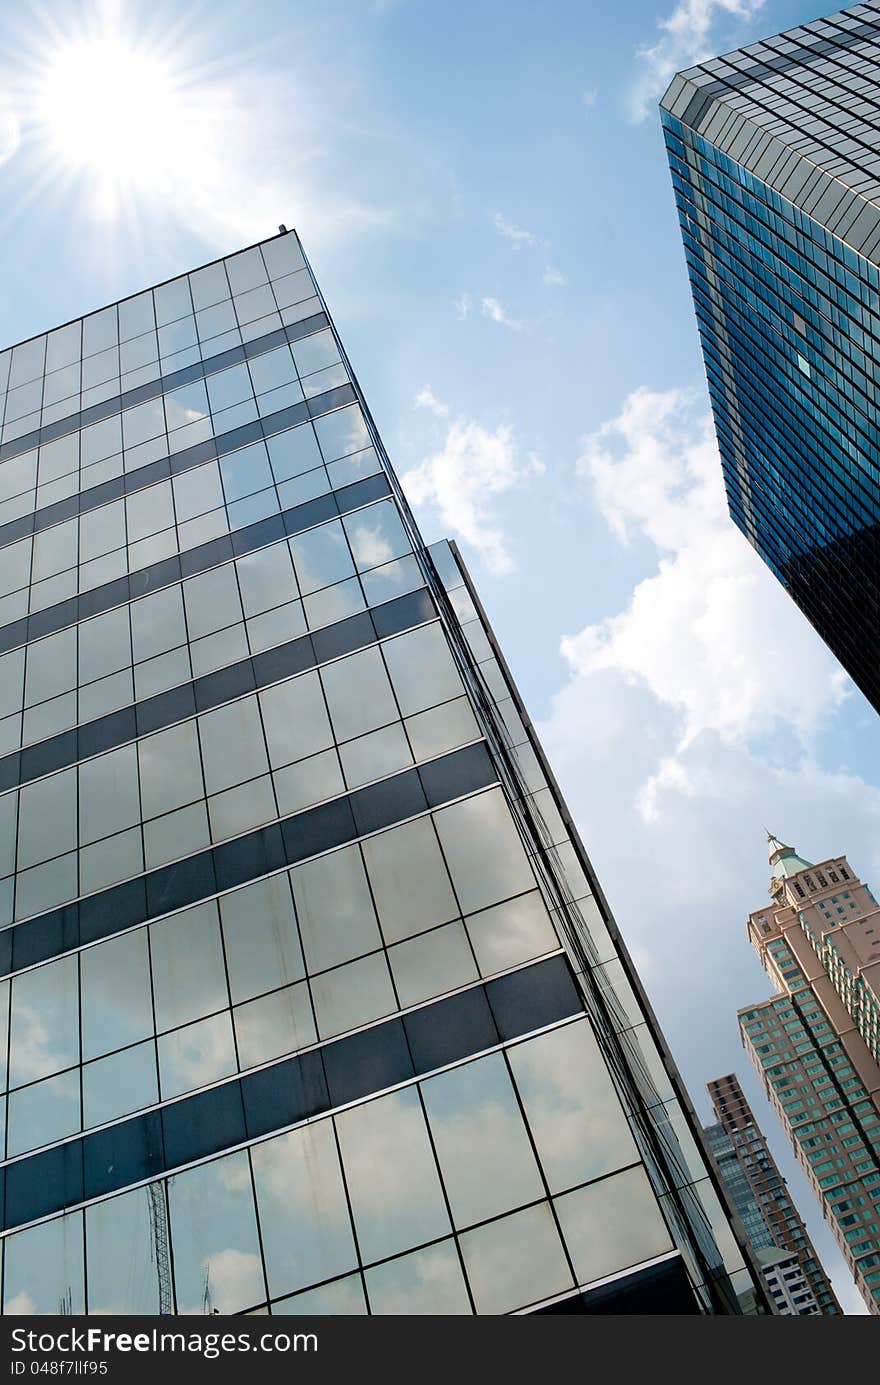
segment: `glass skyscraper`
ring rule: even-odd
[[[801,1217],[735,1074],[727,1074],[707,1084],[717,1123],[703,1130],[733,1204],[740,1216],[771,1293],[782,1315],[840,1315],[840,1307]]]
[[[0,961],[6,1126],[2,1177],[2,1297],[4,1313],[503,1314],[525,1312],[737,1312],[764,1294],[702,1150],[696,1120],[456,550],[423,545],[295,234],[286,233],[3,352],[0,457]]]
[[[661,115],[732,517],[874,706],[880,709],[880,454],[876,395],[880,358],[880,6],[871,2],[810,23],[678,73],[661,101]]]

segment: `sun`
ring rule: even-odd
[[[77,33],[55,31],[30,82],[30,124],[45,165],[63,184],[79,183],[91,210],[111,221],[151,201],[168,203],[176,194],[200,154],[205,123],[204,98],[181,50],[170,33],[148,32],[110,20],[105,16]]]
[[[174,151],[174,131],[180,132],[180,99],[169,64],[148,52],[140,52],[121,37],[104,37],[73,42],[61,48],[50,58],[39,92],[37,110],[52,148],[68,166],[90,169],[101,175],[136,185],[149,185],[160,179]]]

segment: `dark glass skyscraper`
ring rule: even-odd
[[[800,1215],[735,1074],[728,1074],[709,1082],[708,1088],[717,1122],[704,1131],[732,1201],[739,1214],[776,1304],[784,1315],[840,1314],[840,1307]]]
[[[876,392],[880,351],[880,5],[857,6],[678,73],[660,103],[663,124],[732,517],[874,706],[880,710],[880,457]]]
[[[284,234],[5,351],[0,478],[0,990],[7,1119],[2,1168],[4,1313],[306,1313],[731,1312],[752,1301],[756,1281],[703,1154],[693,1113],[468,579],[451,547],[424,548],[295,234]]]

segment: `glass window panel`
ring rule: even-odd
[[[564,1236],[580,1283],[588,1283],[673,1249],[673,1245],[643,1167],[636,1167],[556,1198],[555,1204]]]
[[[34,541],[31,581],[35,583],[56,573],[60,573],[76,565],[78,558],[78,520],[71,520],[52,527],[37,534]]]
[[[127,745],[79,765],[79,814],[81,843],[96,840],[137,823],[140,817],[136,749],[134,745]]]
[[[198,334],[203,346],[203,357],[208,356],[228,345],[236,344],[239,339],[238,323],[231,300],[227,300],[196,313],[196,321]],[[211,339],[230,333],[234,334],[230,340],[218,343]]]
[[[151,925],[150,933],[157,1026],[159,1030],[171,1028],[225,1007],[228,999],[216,904],[210,901]]]
[[[295,903],[309,972],[319,971],[373,950],[382,944],[359,851],[352,845],[298,867],[290,873]]]
[[[69,434],[51,442],[43,444],[39,451],[39,481],[41,486],[55,479],[68,475],[78,468],[80,455],[80,437],[76,434]],[[83,466],[93,459],[89,454],[88,445],[93,433],[93,429],[85,429],[82,435],[83,455]]]
[[[193,642],[190,648],[193,674],[199,676],[243,659],[247,656],[248,648],[244,624],[240,623],[203,637]]]
[[[315,1042],[317,1036],[312,1016],[308,987],[304,981],[238,1006],[234,1012],[234,1018],[240,1066],[246,1068],[298,1050]]]
[[[46,336],[40,336],[13,347],[9,377],[10,389],[42,374],[44,368],[46,347]]]
[[[493,1054],[428,1080],[421,1085],[440,1165],[456,1226],[462,1226],[494,1216],[542,1196],[544,1190],[502,1054]]]
[[[250,1173],[246,1153],[237,1152],[173,1177],[168,1184],[177,1311],[181,1315],[201,1315],[207,1312],[234,1313],[265,1301],[266,1293],[261,1264]]]
[[[77,633],[76,628],[72,627],[31,644],[27,647],[26,670],[26,704],[31,705],[55,696],[76,686],[76,669]]]
[[[332,412],[315,421],[315,429],[325,461],[329,462],[340,457],[362,450],[372,443],[364,420],[357,405]]]
[[[140,929],[103,942],[81,952],[83,1058],[86,1060],[137,1041],[153,1032],[149,961],[146,930]]]
[[[305,424],[268,438],[267,444],[272,470],[276,480],[280,482],[313,470],[321,465],[322,458],[312,424]]]
[[[5,461],[0,468],[0,500],[16,496],[33,487],[36,481],[36,466],[37,454],[35,450],[18,458]]]
[[[286,544],[277,544],[247,555],[236,561],[236,565],[244,610],[247,616],[274,608],[283,603],[296,599],[298,595],[289,549]]]
[[[146,864],[148,869],[192,854],[210,843],[210,835],[206,807],[202,801],[144,824],[144,837]]]
[[[144,818],[148,819],[201,797],[204,793],[195,722],[187,722],[138,741],[142,809]]]
[[[84,1257],[82,1212],[57,1218],[12,1236],[5,1242],[4,1285],[4,1315],[61,1315],[84,1313]]]
[[[83,1093],[84,1123],[86,1127],[103,1123],[156,1103],[159,1098],[155,1042],[150,1040],[86,1064],[83,1068]]]
[[[204,381],[195,381],[164,395],[164,402],[168,432],[207,418],[209,413],[207,391]]]
[[[208,807],[213,841],[219,841],[241,834],[249,828],[278,817],[270,776],[265,775],[208,798]]]
[[[369,606],[376,605],[414,590],[423,585],[423,578],[415,558],[410,554],[362,574],[362,582]],[[331,481],[334,488],[344,483],[331,470]]]
[[[10,981],[0,982],[0,1089],[5,1088],[7,1080],[7,1062],[8,1050]]]
[[[357,1258],[331,1121],[324,1120],[252,1147],[252,1158],[270,1293],[272,1297],[314,1284],[357,1267]]]
[[[410,552],[411,547],[394,503],[389,501],[373,505],[342,520],[359,571],[379,566]]]
[[[501,790],[495,789],[442,809],[433,816],[459,899],[465,912],[478,909],[534,887],[534,877]]]
[[[372,1315],[415,1316],[470,1315],[472,1310],[454,1241],[449,1240],[440,1244],[429,1246],[368,1270],[365,1277]]]
[[[497,1315],[511,1312],[573,1287],[573,1282],[549,1205],[543,1203],[468,1232],[461,1237],[460,1243],[478,1314]]]
[[[249,365],[250,372],[256,394],[260,394],[297,381],[297,373],[293,363],[290,350],[286,345],[277,349],[265,353],[250,360]]]
[[[231,994],[234,1004],[303,978],[304,968],[297,930],[288,875],[283,873],[256,882],[225,896],[219,901]]]
[[[411,717],[406,722],[406,727],[415,757],[419,761],[433,758],[450,750],[479,738],[480,731],[467,698],[461,697]]]
[[[74,897],[77,892],[77,856],[74,852],[56,858],[47,864],[19,872],[16,884],[15,905],[15,917],[20,919],[39,913]]]
[[[322,1038],[362,1025],[388,1014],[397,1008],[390,975],[384,952],[378,952],[327,972],[312,979],[312,990],[319,1032]]]
[[[279,321],[275,308],[275,299],[268,285],[261,285],[243,293],[235,293],[234,299],[237,316],[242,324],[257,323],[257,329],[251,335],[262,335],[276,326]]]
[[[268,762],[257,699],[251,696],[215,710],[198,719],[207,789],[210,794],[234,785],[268,770]]]
[[[467,928],[482,975],[487,976],[559,947],[559,940],[543,900],[537,890],[467,917]]]
[[[80,322],[73,322],[50,333],[47,338],[45,369],[51,371],[61,368],[79,360],[81,352],[81,343],[82,331]]]
[[[329,1316],[366,1315],[367,1311],[360,1274],[352,1274],[323,1285],[317,1288],[274,1302],[272,1306],[272,1315],[306,1315]]]
[[[18,794],[10,793],[0,798],[0,876],[6,876],[12,873],[15,863],[16,839],[16,819],[18,807]]]
[[[19,870],[40,860],[76,848],[76,770],[71,769],[23,787],[20,794],[18,866]]]
[[[148,291],[119,303],[118,307],[119,317],[119,334],[121,342],[145,333],[154,333],[155,323],[152,294]]]
[[[204,1086],[236,1071],[235,1049],[231,1019],[227,1011],[160,1036],[158,1040],[158,1048],[161,1094],[164,1099]]]
[[[5,594],[16,590],[28,584],[30,575],[32,542],[27,539],[15,544],[11,545],[0,551],[0,593]]]
[[[260,247],[271,278],[276,279],[296,270],[300,270],[304,263],[302,255],[296,235],[285,233]],[[302,277],[309,278],[305,270]],[[308,293],[313,291],[310,287]]]
[[[260,441],[220,459],[220,468],[226,500],[230,502],[263,490],[274,485],[265,444]]]
[[[127,410],[122,415],[123,445],[125,449],[132,448],[143,442],[165,434],[165,419],[161,398],[151,400]]]
[[[193,312],[187,276],[182,277],[157,287],[153,292],[155,302],[156,320],[160,325],[171,322]]]
[[[325,588],[305,598],[303,603],[309,628],[314,629],[343,619],[364,609],[365,603],[360,584],[356,577]]]
[[[345,789],[337,754],[334,750],[329,750],[274,772],[273,776],[280,814],[288,814],[337,795]]]
[[[637,1160],[638,1155],[630,1130],[588,1020],[564,1026],[509,1050],[510,1063],[551,1193],[600,1176]]]
[[[159,1261],[153,1226],[153,1206],[150,1189],[140,1188],[123,1195],[105,1200],[86,1209],[86,1236],[88,1279],[88,1312],[93,1315],[155,1315],[159,1313],[161,1275],[166,1272],[170,1277],[170,1261],[164,1251],[165,1265]],[[160,1218],[166,1218],[164,1186],[156,1185],[161,1204]]]
[[[272,766],[279,766],[308,756],[333,745],[333,737],[318,674],[311,672],[263,690],[259,695]]]
[[[459,923],[452,923],[389,949],[389,960],[401,1006],[409,1006],[476,980],[478,973],[463,925]]]
[[[79,678],[81,683],[86,683],[127,667],[131,661],[131,643],[128,607],[119,607],[91,620],[84,621],[79,627]]]
[[[196,309],[206,308],[222,301],[230,296],[230,292],[223,264],[219,263],[207,266],[189,275],[193,303]]]
[[[129,496],[126,501],[127,533],[129,544],[174,525],[174,514],[171,481],[165,481]]]
[[[384,778],[412,764],[413,758],[402,724],[396,723],[348,742],[339,750],[348,788],[355,788],[372,781]]]
[[[464,688],[440,626],[434,623],[385,642],[383,649],[391,678],[403,715],[407,716],[460,695]]]
[[[32,1081],[69,1067],[79,1061],[79,1005],[77,959],[75,954],[18,975],[12,984],[9,1078],[11,1086]]]
[[[80,1130],[80,1087],[78,1070],[72,1070],[22,1088],[9,1094],[8,1108],[7,1153],[10,1157],[55,1141]]]
[[[386,942],[394,942],[457,917],[459,911],[433,828],[429,819],[420,819],[385,832],[364,842],[363,851]]]
[[[224,500],[220,479],[219,466],[217,462],[211,462],[205,465],[175,476],[172,482],[177,520],[180,525],[195,517],[217,509],[223,506]]]
[[[84,428],[80,434],[82,462],[83,468],[110,457],[122,451],[121,416],[115,416]]]
[[[132,603],[130,607],[134,658],[138,662],[159,654],[186,642],[182,593],[180,586],[174,586]]]
[[[233,294],[239,295],[267,282],[267,274],[259,248],[255,247],[241,252],[225,260],[226,269]]]
[[[23,687],[24,659],[25,651],[23,647],[0,657],[0,716],[5,716],[20,709],[24,702]],[[35,644],[31,649],[37,649]]]
[[[370,648],[326,666],[320,672],[337,740],[344,741],[396,720],[398,713],[380,651],[376,648]]]
[[[410,1088],[364,1103],[335,1118],[362,1261],[376,1261],[449,1233],[450,1224],[417,1090]]]
[[[234,405],[253,398],[253,392],[249,374],[246,365],[239,365],[209,376],[206,382],[211,408],[215,415]]]
[[[301,592],[306,594],[340,581],[354,574],[354,566],[340,521],[332,521],[291,539],[289,543]]]
[[[228,564],[195,577],[183,584],[183,588],[189,636],[191,640],[240,620],[242,616],[234,565]]]

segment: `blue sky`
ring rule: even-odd
[[[288,226],[298,228],[399,474],[405,478],[426,538],[458,538],[700,1113],[706,1115],[703,1083],[735,1067],[741,1074],[849,1311],[860,1303],[739,1046],[735,1009],[766,996],[769,986],[745,939],[745,916],[766,899],[765,824],[814,860],[846,851],[855,870],[876,887],[880,876],[880,731],[876,717],[726,518],[683,259],[655,106],[668,74],[699,58],[819,16],[824,7],[806,0],[585,0],[476,0],[451,7],[434,0],[378,0],[75,6],[57,0],[44,11],[4,8],[0,22],[0,222],[6,271],[0,279],[0,336],[6,345]],[[96,41],[132,47],[142,60],[115,89],[89,61]]]

